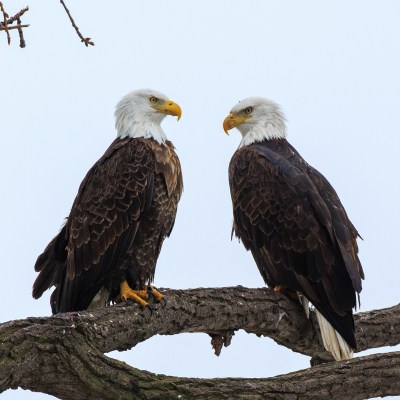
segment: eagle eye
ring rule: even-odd
[[[155,97],[153,96],[149,98],[150,102],[154,104],[155,103],[157,103],[158,99]]]
[[[244,111],[247,115],[252,113],[253,109],[253,107],[247,107]]]

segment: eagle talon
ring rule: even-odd
[[[157,302],[162,304],[163,308],[165,306],[166,302],[164,295],[161,293],[156,289],[153,286],[149,285],[147,289],[147,293],[155,298]]]
[[[273,289],[275,293],[278,293],[286,296],[296,301],[298,300],[296,292],[283,285],[278,285],[273,288]]]
[[[275,293],[281,293],[285,291],[286,289],[286,287],[282,285],[278,285],[273,288],[273,289]]]
[[[138,303],[143,307],[147,307],[149,306],[147,300],[149,296],[148,295],[146,291],[146,290],[132,290],[126,280],[120,284],[120,293],[116,298],[116,302],[117,300],[122,301],[127,301],[130,299],[137,303]]]
[[[160,302],[161,303],[161,307],[164,308],[166,307],[168,300],[167,302],[167,297],[165,296],[164,295]]]
[[[150,312],[151,316],[153,313],[154,310],[155,312],[155,308],[151,305],[147,303],[146,307]]]

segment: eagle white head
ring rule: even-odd
[[[152,138],[161,144],[167,140],[165,133],[161,127],[161,123],[167,115],[177,116],[179,121],[182,112],[179,105],[171,100],[169,100],[167,96],[160,92],[149,89],[139,89],[131,92],[122,98],[116,107],[115,116],[115,125],[117,132],[117,136],[121,138],[127,137],[138,138]]]
[[[286,138],[286,132],[285,117],[281,110],[279,105],[268,99],[261,97],[248,97],[237,104],[232,108],[230,113],[225,119],[223,125],[224,130],[228,135],[228,130],[236,127],[242,135],[242,140],[239,146],[240,147],[265,140],[278,139]]]

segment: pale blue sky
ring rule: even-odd
[[[67,3],[83,34],[92,37],[97,46],[88,49],[80,43],[58,1],[4,0],[10,15],[29,3],[30,9],[22,21],[32,25],[26,31],[27,49],[19,49],[17,34],[12,35],[12,47],[7,47],[5,35],[0,35],[2,89],[1,104],[2,155],[0,172],[2,185],[0,246],[3,257],[0,287],[0,321],[50,314],[49,293],[36,302],[31,297],[31,288],[35,275],[33,268],[36,258],[59,229],[70,208],[80,183],[88,169],[103,153],[115,136],[113,111],[120,98],[132,89],[149,87],[163,92],[182,106],[182,120],[167,118],[163,124],[166,134],[175,144],[182,163],[185,187],[172,237],[165,242],[157,268],[155,284],[162,287],[181,288],[238,285],[260,288],[263,282],[251,257],[237,241],[230,242],[232,215],[227,176],[228,163],[240,140],[240,133],[233,131],[228,138],[222,130],[222,121],[232,106],[242,98],[255,95],[268,97],[281,104],[288,120],[289,140],[308,161],[325,175],[336,189],[350,217],[364,239],[360,244],[360,256],[367,276],[361,297],[362,311],[399,304],[398,226],[400,221],[399,209],[400,85],[400,2],[396,1],[228,1],[121,1],[112,3],[92,0]],[[204,377],[223,376],[267,377],[308,367],[308,358],[294,353],[266,339],[238,332],[219,358],[213,356],[208,335],[193,334],[154,338],[127,352],[115,354],[133,366],[164,374]],[[2,399],[43,399],[49,397],[20,391],[8,391]]]

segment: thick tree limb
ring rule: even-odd
[[[238,329],[243,329],[250,333],[269,336],[279,343],[304,354],[327,359],[313,322],[305,320],[302,308],[296,303],[267,289],[237,288],[178,290],[165,291],[169,298],[167,306],[151,314],[135,305],[120,305],[90,312],[70,313],[44,318],[33,318],[5,323],[0,326],[0,392],[10,388],[20,387],[52,394],[62,399],[105,398],[178,398],[208,398],[232,398],[232,393],[238,398],[309,398],[329,398],[336,384],[344,379],[352,383],[341,386],[340,393],[335,392],[335,398],[361,399],[380,395],[400,395],[400,353],[390,353],[360,358],[347,362],[326,364],[307,370],[268,379],[220,379],[208,380],[167,377],[138,370],[104,356],[104,352],[128,349],[156,334],[175,334],[185,332],[206,332],[218,337]],[[400,305],[392,308],[357,314],[356,320],[359,350],[386,345],[394,345],[400,343]]]

